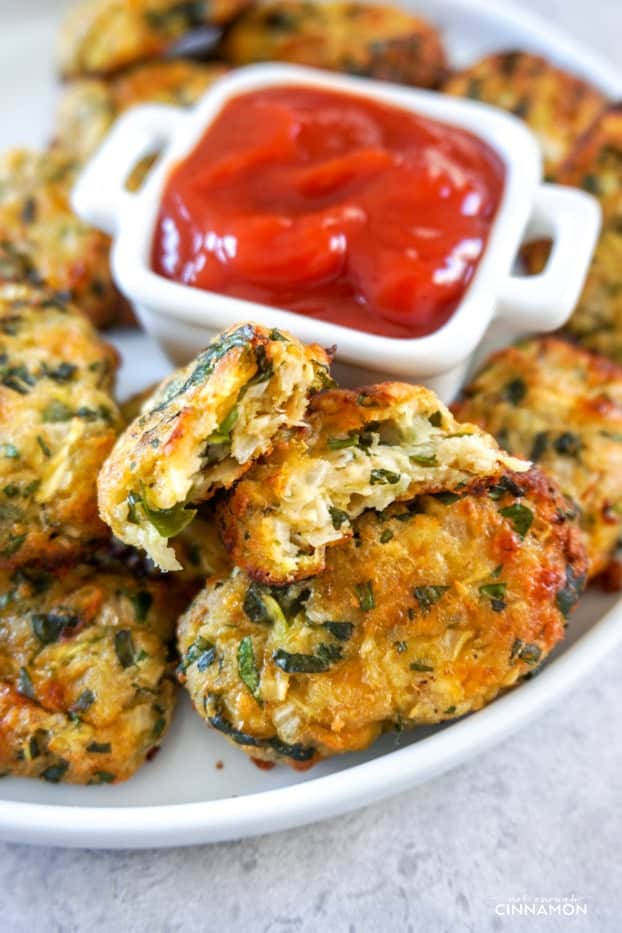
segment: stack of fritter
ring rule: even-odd
[[[150,577],[142,563],[115,558],[108,530],[97,514],[96,477],[123,424],[112,391],[118,355],[100,340],[85,316],[56,293],[35,286],[5,285],[0,286],[0,773],[86,783],[110,782],[126,778],[157,748],[171,718],[175,693],[167,659],[176,616],[187,603],[186,586]]]
[[[189,533],[197,519],[219,525],[228,554],[179,622],[179,674],[201,716],[254,758],[305,767],[330,754],[364,748],[384,730],[438,722],[475,710],[534,670],[562,636],[566,618],[584,586],[587,566],[585,548],[572,506],[545,475],[500,450],[492,437],[470,424],[460,424],[428,389],[393,382],[350,391],[327,387],[327,359],[319,348],[304,348],[289,335],[248,324],[232,329],[159,387],[118,441],[99,477],[100,512],[121,540],[144,547],[162,567],[175,567],[184,556],[170,549],[180,531]]]

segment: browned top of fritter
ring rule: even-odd
[[[0,574],[0,773],[43,778],[51,782],[104,783],[127,779],[158,744],[169,722],[174,704],[174,688],[167,674],[167,649],[180,601],[162,581],[135,578],[123,569],[111,573],[85,566],[51,572],[25,568]]]
[[[562,637],[567,616],[584,586],[586,566],[584,545],[565,498],[539,470],[490,480],[480,479],[455,492],[420,497],[378,513],[369,509],[356,521],[353,539],[329,550],[324,573],[284,589],[252,583],[240,570],[208,584],[180,622],[181,676],[200,715],[255,758],[281,758],[303,765],[326,755],[365,748],[382,730],[436,722],[477,709],[537,666]]]

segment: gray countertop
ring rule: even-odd
[[[172,931],[262,931],[274,933],[397,931],[424,933],[529,929],[611,931],[621,929],[622,899],[622,796],[619,779],[622,751],[619,720],[621,651],[617,651],[593,678],[531,726],[474,761],[406,794],[356,813],[306,828],[241,842],[186,849],[139,852],[68,851],[0,845],[0,930],[4,933]],[[621,0],[522,0],[524,5],[544,12],[614,60],[622,37]],[[537,898],[574,898],[574,916],[510,917],[519,902],[537,907]]]

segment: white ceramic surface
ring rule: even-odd
[[[196,347],[221,330],[246,320],[286,329],[306,341],[335,347],[342,382],[352,385],[370,380],[366,373],[424,382],[447,401],[455,395],[471,356],[493,320],[501,320],[508,336],[553,330],[565,323],[579,296],[600,225],[600,212],[596,200],[581,191],[541,183],[541,156],[536,139],[521,120],[480,103],[411,88],[279,64],[263,64],[236,70],[215,83],[192,110],[158,106],[137,107],[121,118],[81,175],[72,197],[78,216],[113,236],[112,267],[118,287],[134,305],[145,328],[154,335],[175,364],[185,363],[196,354]],[[479,136],[501,156],[506,170],[504,192],[483,257],[459,306],[441,329],[420,339],[398,339],[373,335],[295,313],[186,286],[157,275],[150,269],[152,241],[162,193],[171,169],[191,153],[211,123],[231,98],[268,87],[291,85],[313,87],[366,97],[465,129]],[[553,242],[551,257],[541,275],[520,277],[511,273],[526,230],[535,236],[549,235]],[[147,154],[162,151],[158,163],[138,193],[128,192],[123,185],[135,164]]]
[[[615,598],[593,593],[585,598],[571,622],[567,638],[537,677],[476,715],[443,728],[420,730],[404,737],[398,750],[388,736],[365,753],[328,762],[301,776],[284,769],[261,772],[219,736],[206,730],[183,701],[160,755],[131,781],[116,787],[75,788],[11,779],[0,782],[0,837],[13,841],[96,847],[152,847],[239,837],[319,820],[410,787],[459,763],[509,734],[562,695],[597,665],[622,638],[622,613]],[[417,7],[443,26],[450,51],[455,61],[464,62],[495,48],[524,47],[545,52],[592,79],[612,96],[622,96],[622,75],[539,18],[488,0],[418,0]],[[30,89],[23,106],[15,107],[0,125],[1,145],[40,140],[50,123],[49,44],[56,14],[54,5],[47,18],[39,17],[31,29],[11,30],[9,17],[0,36],[0,85],[18,86]],[[123,396],[142,387],[167,372],[167,363],[153,342],[142,334],[121,334],[114,339],[125,357],[120,387]]]

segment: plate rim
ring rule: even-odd
[[[373,759],[309,781],[233,797],[185,803],[138,806],[80,806],[0,800],[0,837],[3,841],[78,848],[133,849],[188,845],[228,840],[285,830],[343,814],[413,787],[444,772],[501,741],[550,706],[600,662],[622,639],[622,597],[561,655],[529,681],[480,710],[407,747],[383,754]],[[537,12],[522,10],[514,0],[510,0],[500,9],[495,0],[444,0],[447,7],[490,18],[532,37],[536,46],[550,46],[552,56],[563,61],[602,88],[609,96],[622,98],[622,70]]]

